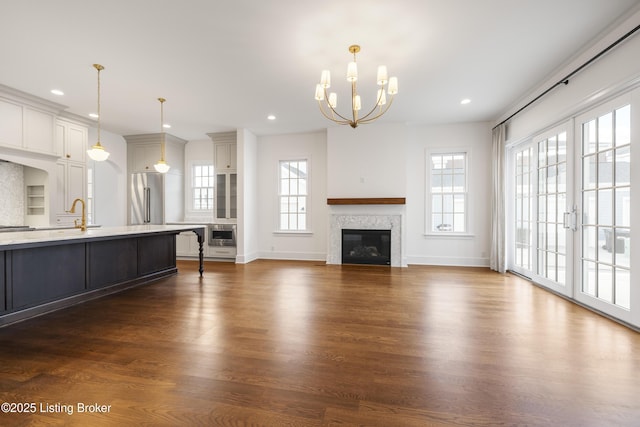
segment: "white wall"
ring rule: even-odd
[[[531,137],[535,134],[553,126],[624,91],[635,85],[640,84],[640,34],[636,32],[633,36],[571,78],[568,85],[561,85],[509,121],[507,125],[507,134],[508,142],[516,142]],[[633,28],[640,22],[640,11],[638,11],[608,34],[561,69],[532,92],[531,99],[550,87]],[[518,109],[514,107],[511,112]]]
[[[87,167],[94,169],[94,216],[93,223],[103,226],[121,226],[127,224],[127,149],[126,142],[122,136],[105,131],[101,128],[101,143],[110,154],[108,160],[101,162],[87,161]],[[90,126],[88,134],[88,148],[97,142],[97,130]]]
[[[407,138],[406,134],[407,128],[402,124],[371,124],[360,126],[354,129],[348,126],[335,127],[327,129],[327,162],[329,166],[327,186],[328,198],[377,197],[404,197],[406,193],[406,183],[404,171],[406,157],[405,152]]]
[[[406,161],[407,197],[405,244],[405,258],[408,264],[460,265],[465,266],[488,266],[490,212],[491,140],[491,123],[464,123],[438,126],[419,126],[410,128],[405,161]],[[426,178],[428,171],[426,158],[428,150],[459,150],[467,150],[469,158],[468,172],[469,222],[469,236],[461,237],[437,236],[425,233],[426,195]]]
[[[259,137],[257,145],[258,160],[257,165],[257,186],[258,242],[260,258],[326,260],[328,217],[328,212],[326,203],[327,193],[327,145],[325,132],[293,134]],[[303,157],[310,160],[310,183],[311,199],[308,206],[311,224],[311,234],[277,233],[278,224],[278,161]]]

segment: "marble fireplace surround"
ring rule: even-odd
[[[342,264],[341,249],[342,229],[368,229],[391,230],[391,267],[402,267],[401,240],[401,228],[402,218],[400,214],[337,214],[330,214],[329,241],[329,250],[327,258],[327,264]]]

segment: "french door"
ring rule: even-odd
[[[512,191],[515,207],[512,211],[514,220],[512,260],[511,269],[529,277],[534,281],[570,297],[573,295],[573,276],[571,260],[573,256],[573,236],[575,229],[575,214],[573,194],[570,190],[572,183],[572,170],[570,136],[572,135],[570,122],[536,136],[532,141],[518,146],[512,150],[512,161],[515,178],[515,187]]]
[[[640,88],[628,94],[595,108],[557,127],[536,136],[529,141],[511,148],[509,152],[510,168],[513,183],[508,200],[512,200],[509,212],[511,228],[509,235],[509,268],[552,290],[626,322],[640,326],[640,289],[633,286],[631,244],[633,229],[640,225],[632,219],[639,206],[638,199],[632,200],[632,180],[640,175],[631,171],[632,157],[640,158],[634,145],[634,131],[640,121]]]
[[[581,202],[579,231],[580,253],[577,258],[580,289],[576,294],[576,299],[601,311],[626,321],[632,321],[631,307],[631,232],[632,228],[631,207],[631,183],[632,111],[631,96],[623,96],[576,118],[575,125],[580,151],[578,161],[581,165],[579,192]]]

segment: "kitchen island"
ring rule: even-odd
[[[177,273],[176,262],[176,235],[189,230],[197,234],[200,250],[200,275],[203,275],[203,247],[205,227],[196,225],[138,225],[133,226],[90,228],[85,231],[78,229],[58,229],[0,233],[0,326],[101,296]]]

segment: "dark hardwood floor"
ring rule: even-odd
[[[11,409],[30,409],[19,404],[36,403],[35,413],[0,413],[0,425],[156,426],[199,425],[242,426],[496,426],[640,426],[640,334],[564,300],[512,275],[500,275],[481,268],[329,266],[316,262],[258,261],[248,264],[206,263],[204,278],[199,279],[195,262],[179,262],[179,275],[0,329],[0,401],[15,403]]]

